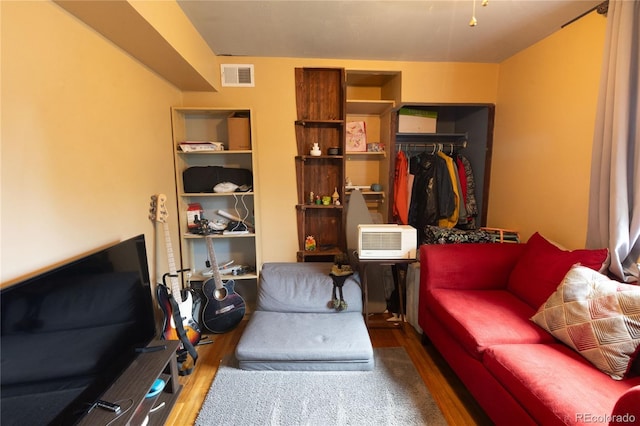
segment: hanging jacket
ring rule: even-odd
[[[458,188],[459,184],[458,183],[457,173],[452,158],[441,152],[436,153],[445,163],[447,172],[450,180],[451,190],[453,193],[453,207],[448,215],[440,219],[438,223],[440,227],[448,228],[452,228],[457,225],[460,212],[460,198]]]
[[[478,214],[478,210],[477,201],[475,195],[475,181],[471,164],[467,158],[461,155],[458,155],[457,159],[464,169],[466,189],[465,206],[467,214],[466,229],[476,229],[477,226],[476,221]]]
[[[411,194],[411,202],[408,217],[409,224],[418,230],[419,242],[424,238],[424,226],[429,225],[437,225],[439,219],[449,217],[455,209],[455,200],[450,177],[445,160],[438,156],[424,153],[410,159],[410,173],[414,176]]]
[[[396,157],[395,169],[394,190],[393,215],[394,219],[397,223],[405,225],[408,224],[409,193],[407,184],[408,176],[408,160],[404,152],[399,151]]]

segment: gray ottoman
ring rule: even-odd
[[[248,370],[372,370],[374,365],[372,344],[362,314],[362,296],[357,273],[344,282],[343,294],[349,308],[338,313],[327,306],[332,297],[333,282],[329,274],[333,263],[266,263],[261,272],[256,311],[252,315],[236,348],[236,355],[240,368]]]

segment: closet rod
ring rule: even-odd
[[[436,148],[441,150],[446,147],[451,149],[460,148],[466,148],[467,144],[467,141],[462,141],[460,142],[396,142],[396,145],[402,149],[404,146],[404,149],[423,148]]]

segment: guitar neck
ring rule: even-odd
[[[209,258],[211,265],[215,285],[217,289],[221,289],[223,287],[222,282],[221,275],[220,275],[217,261],[213,244],[213,238],[210,236],[205,236],[205,240],[206,240]]]
[[[169,227],[167,222],[164,222],[163,225],[167,255],[171,285],[171,291],[175,298],[180,294],[181,286],[178,279],[177,270],[174,259],[173,251],[169,231]]]

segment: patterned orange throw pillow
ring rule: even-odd
[[[546,330],[558,339],[578,352],[600,370],[618,381],[624,377],[638,352],[640,345],[640,287],[611,280],[606,276],[586,267],[576,265],[571,268],[556,290],[540,308],[531,320]]]

